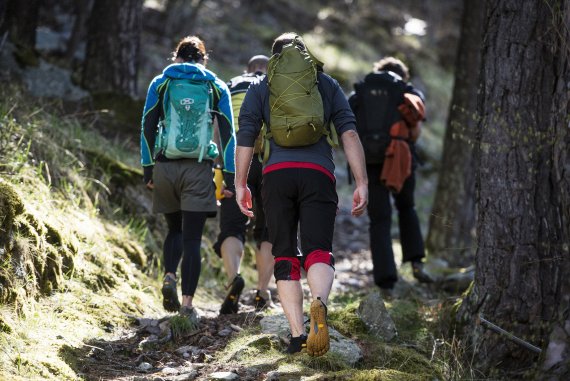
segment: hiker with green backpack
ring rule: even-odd
[[[367,204],[367,178],[362,147],[355,129],[355,118],[337,81],[322,71],[322,64],[312,56],[299,36],[293,33],[285,33],[274,41],[266,77],[251,84],[246,94],[239,117],[238,145],[236,149],[236,200],[241,210],[246,216],[253,217],[251,192],[247,185],[247,177],[257,137],[261,133],[263,137],[262,153],[264,158],[262,195],[268,233],[275,261],[274,271],[279,297],[290,326],[291,338],[286,352],[292,354],[306,350],[310,356],[321,356],[329,350],[329,334],[326,320],[327,312],[326,305],[334,277],[334,257],[332,253],[332,241],[338,202],[332,148],[338,141],[337,136],[341,137],[344,150],[356,181],[356,188],[353,195],[352,215],[359,216],[364,212]],[[300,281],[302,266],[305,270],[312,297],[309,334],[305,334],[303,310],[303,293]]]
[[[225,191],[225,195],[220,201],[220,232],[214,247],[215,252],[222,258],[225,271],[230,282],[227,287],[228,291],[220,309],[220,314],[229,314],[238,312],[239,299],[245,285],[244,280],[239,273],[240,266],[244,251],[244,244],[248,227],[253,225],[253,237],[256,242],[256,268],[258,275],[257,288],[254,300],[254,306],[257,311],[273,306],[271,295],[268,287],[273,271],[273,258],[271,254],[271,245],[268,241],[261,196],[262,170],[261,162],[255,157],[252,161],[247,183],[253,194],[255,213],[255,220],[252,224],[247,216],[242,214],[235,200],[235,194]],[[232,104],[234,115],[234,126],[237,132],[240,128],[237,119],[242,104],[249,86],[252,82],[262,79],[265,75],[269,58],[264,55],[256,55],[249,60],[246,72],[233,78],[227,83],[232,97]],[[260,144],[258,143],[253,153],[258,153]]]
[[[201,271],[201,240],[206,218],[216,215],[217,209],[213,179],[213,160],[222,155],[225,166],[223,171],[224,181],[229,190],[233,190],[235,140],[230,94],[226,84],[205,67],[208,58],[203,41],[194,35],[181,40],[173,54],[173,63],[165,68],[162,74],[155,77],[150,84],[143,113],[141,135],[141,162],[144,172],[144,182],[153,192],[153,212],[165,214],[168,230],[163,249],[165,273],[162,287],[163,305],[167,311],[177,312],[197,323],[198,315],[192,304]],[[178,298],[176,272],[181,260],[181,280],[182,304]],[[220,150],[213,139],[215,123],[220,142]]]

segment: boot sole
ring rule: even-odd
[[[163,306],[166,311],[173,312],[177,312],[180,308],[180,303],[177,295],[177,291],[165,284],[162,288],[163,302]]]
[[[307,341],[307,353],[311,356],[316,357],[324,355],[330,348],[330,340],[328,328],[326,321],[326,308],[320,300],[316,300],[311,303],[310,312],[311,321],[310,322],[310,330]]]
[[[231,288],[222,305],[220,310],[220,314],[232,314],[238,312],[238,307],[239,299],[244,288],[245,284],[244,280],[240,277]]]

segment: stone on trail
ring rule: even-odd
[[[348,365],[353,366],[363,358],[360,348],[355,341],[345,337],[333,328],[329,326],[330,345],[330,349],[328,353],[332,353],[341,357]],[[284,315],[273,315],[264,317],[260,322],[263,333],[276,335],[284,342],[288,342],[289,326],[288,321]]]
[[[397,331],[393,320],[389,314],[384,304],[384,300],[380,294],[380,291],[376,290],[364,298],[361,302],[357,311],[359,316],[366,326],[371,334],[378,338],[389,341],[397,336]]]
[[[209,375],[209,379],[214,380],[226,380],[230,381],[233,380],[238,380],[240,376],[235,373],[231,372],[215,372]]]
[[[138,365],[138,369],[141,371],[146,372],[153,368],[153,367],[150,363],[146,362],[143,362]]]

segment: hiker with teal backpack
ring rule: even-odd
[[[416,156],[414,143],[419,136],[420,123],[424,120],[424,95],[408,82],[409,74],[407,66],[401,61],[392,57],[387,57],[375,63],[373,72],[367,74],[363,81],[355,84],[355,91],[348,100],[357,118],[357,129],[364,147],[369,184],[369,196],[368,213],[370,220],[370,244],[373,267],[374,281],[384,296],[393,297],[393,289],[398,277],[392,246],[391,229],[391,198],[394,199],[399,221],[400,239],[403,255],[403,262],[411,262],[413,276],[422,283],[431,283],[434,279],[425,271],[422,260],[425,256],[424,247],[414,200]]]
[[[217,241],[214,245],[214,250],[222,259],[229,282],[227,287],[228,291],[220,309],[221,314],[238,313],[239,298],[245,285],[244,280],[239,273],[241,260],[244,252],[244,244],[248,226],[253,225],[253,237],[256,242],[256,269],[258,274],[257,289],[253,304],[258,311],[273,305],[271,295],[268,287],[273,271],[273,258],[271,254],[271,245],[268,241],[261,196],[262,169],[260,162],[256,156],[252,161],[247,183],[253,194],[255,213],[255,220],[252,224],[247,216],[242,214],[235,200],[234,193],[225,191],[220,201],[220,231]],[[241,105],[250,84],[254,81],[262,79],[266,72],[269,58],[263,55],[256,55],[249,60],[246,73],[233,78],[227,83],[231,94],[235,129],[239,131],[239,125],[237,119]],[[258,154],[259,149],[253,151]]]
[[[144,172],[144,182],[153,192],[153,212],[165,214],[168,230],[163,249],[165,273],[162,287],[163,305],[167,311],[178,311],[197,323],[198,315],[192,303],[201,271],[201,239],[206,219],[216,215],[217,209],[213,179],[213,160],[222,155],[225,166],[223,173],[225,183],[229,190],[233,190],[235,138],[233,127],[233,117],[229,91],[225,83],[205,67],[208,58],[203,41],[194,35],[181,40],[173,54],[174,63],[166,67],[163,72],[152,80],[149,87],[142,119],[141,142],[141,162]],[[179,300],[177,290],[177,269],[181,260],[181,304]],[[214,122],[217,122],[220,147],[214,141]]]
[[[263,137],[262,153],[264,158],[262,195],[267,227],[275,261],[274,272],[280,301],[290,326],[291,338],[286,352],[292,354],[306,350],[310,356],[321,356],[330,349],[326,305],[334,277],[334,257],[332,253],[332,241],[338,202],[332,148],[338,141],[337,136],[341,137],[344,150],[356,180],[356,188],[353,195],[352,215],[359,216],[364,212],[367,202],[367,180],[362,147],[355,129],[355,118],[337,81],[322,71],[322,64],[312,56],[299,36],[293,33],[285,33],[274,41],[266,77],[251,84],[246,94],[239,117],[238,145],[236,151],[236,199],[241,210],[246,216],[253,217],[251,192],[247,185],[247,177],[257,137],[261,133]],[[309,334],[305,335],[303,308],[303,290],[300,282],[301,267],[305,268],[312,297]]]

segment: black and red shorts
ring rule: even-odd
[[[325,263],[334,267],[334,258],[332,254],[332,243],[335,219],[337,213],[338,197],[336,192],[334,176],[324,168],[310,163],[281,163],[265,167],[263,177],[262,196],[269,238],[269,242],[273,244],[272,252],[275,258],[275,280],[300,280],[300,269],[301,265],[306,271],[313,263]]]

